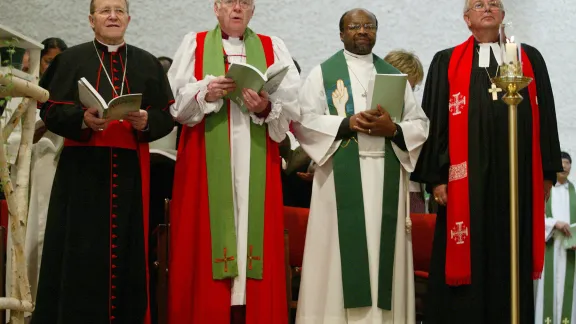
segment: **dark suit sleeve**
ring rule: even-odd
[[[76,66],[68,56],[63,53],[55,57],[55,58],[41,79],[39,85],[49,91],[50,95],[48,101],[40,105],[40,115],[47,128],[54,133],[66,138],[77,141],[88,141],[92,133],[90,128],[82,129],[85,110],[79,102],[78,95],[78,89],[76,71]]]
[[[397,130],[396,134],[391,138],[391,141],[397,145],[402,151],[407,151],[407,148],[402,129],[400,125],[396,124]]]
[[[344,138],[349,138],[357,133],[353,131],[350,128],[350,117],[344,118],[338,130],[335,140],[340,140]]]

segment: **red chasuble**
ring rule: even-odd
[[[231,279],[217,280],[213,279],[210,222],[206,160],[205,133],[205,121],[191,127],[184,126],[180,139],[175,170],[170,231],[169,288],[168,314],[170,324],[184,323],[191,324],[229,324],[231,303]],[[246,323],[255,324],[287,324],[287,310],[284,259],[282,198],[278,144],[267,135],[265,216],[264,220],[264,234],[263,279],[259,280],[247,278],[246,289]],[[204,42],[207,32],[197,34],[197,47],[195,55],[195,76],[197,80],[203,79],[203,66]],[[268,67],[275,62],[271,38],[267,36],[259,35],[263,46]]]

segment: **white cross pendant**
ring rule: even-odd
[[[498,92],[501,92],[502,90],[502,89],[497,87],[493,82],[491,85],[491,88],[487,91],[492,94],[492,100],[494,101],[498,100]]]

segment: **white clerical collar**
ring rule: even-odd
[[[479,43],[479,67],[486,67],[486,68],[490,66],[490,48],[494,54],[494,56],[498,63],[498,65],[502,65],[501,51],[500,47],[498,43]]]
[[[123,46],[126,43],[124,42],[120,43],[122,44],[114,45],[109,45],[102,42],[97,39],[95,40],[99,42],[99,43],[107,47],[108,48],[108,52],[117,52],[119,48]]]
[[[344,54],[349,57],[364,61],[369,62],[373,62],[372,53],[371,53],[364,55],[355,54],[350,52],[346,50],[344,50]]]
[[[225,38],[223,38],[222,41],[231,45],[240,45],[244,43],[243,38],[235,37],[229,36],[231,37]]]

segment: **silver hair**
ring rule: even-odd
[[[95,10],[95,0],[91,0],[90,5],[90,14],[94,14]],[[126,6],[126,11],[129,15],[130,2],[129,0],[125,0]]]
[[[214,3],[213,4],[219,5],[221,4],[221,0],[211,0],[209,1]],[[255,5],[255,0],[252,0],[252,4],[254,8]]]
[[[466,13],[470,8],[470,2],[473,0],[464,0],[464,6],[463,13]],[[501,8],[502,11],[506,11],[504,9],[504,5],[502,0],[500,0]],[[218,1],[220,0],[216,0]]]

